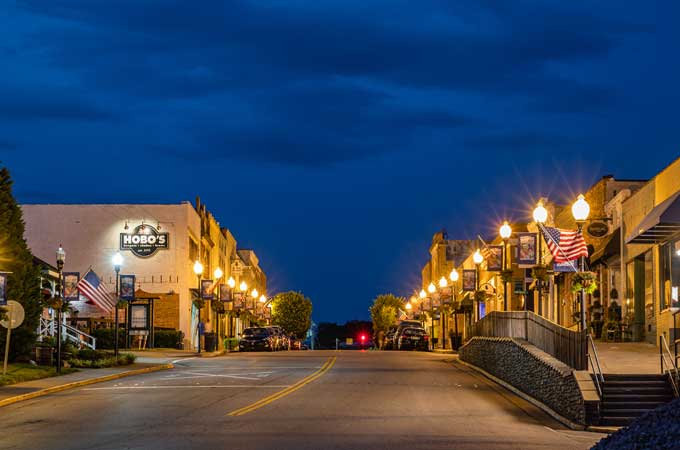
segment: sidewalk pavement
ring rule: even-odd
[[[172,368],[172,364],[146,363],[136,363],[131,365],[97,369],[81,369],[74,373],[5,386],[0,387],[0,407],[21,401],[73,388],[105,381]]]
[[[652,344],[635,342],[617,343],[604,343],[595,341],[595,344],[603,374],[660,374],[660,365],[659,348]]]

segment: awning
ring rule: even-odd
[[[649,213],[626,239],[626,244],[649,244],[663,242],[667,240],[677,233],[680,233],[680,191],[669,198],[652,209]]]
[[[620,255],[620,237],[621,235],[620,228],[617,228],[616,230],[607,236],[606,236],[604,241],[594,253],[590,257],[590,264],[592,265],[596,263],[600,260],[608,258],[616,255]]]

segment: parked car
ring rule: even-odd
[[[407,328],[403,328],[397,342],[397,348],[400,350],[414,350],[429,351],[429,337],[424,329],[420,327],[416,328],[411,327]]]
[[[385,334],[383,346],[383,350],[395,350],[396,348],[397,331],[397,327],[391,327]]]
[[[239,341],[239,351],[256,351],[260,350],[267,351],[275,351],[276,347],[276,338],[271,329],[264,327],[251,327],[244,330]]]
[[[302,340],[294,338],[291,338],[291,342],[290,347],[291,350],[306,350],[308,349],[306,345],[304,344]]]

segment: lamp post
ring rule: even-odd
[[[204,270],[203,266],[198,259],[194,262],[193,270],[197,277],[197,300],[201,300],[201,276]],[[201,327],[200,328],[201,315],[201,311],[199,307],[198,309],[197,332],[197,350],[200,355],[201,351],[201,337],[200,333]]]
[[[123,257],[118,251],[112,258],[112,262],[115,272],[116,276],[115,289],[114,324],[114,356],[117,358],[119,350],[119,314],[118,309],[120,286],[120,271],[123,261]]]
[[[478,248],[473,255],[473,261],[475,265],[476,271],[476,278],[475,276],[476,285],[475,296],[480,287],[480,268],[481,264],[485,259]],[[476,315],[475,320],[479,320],[481,315],[479,310],[480,308],[479,302],[477,302],[477,308],[475,308],[475,313]]]
[[[454,268],[450,274],[449,277],[452,283],[452,306],[456,299],[456,294],[457,282],[459,278],[459,274],[455,268]],[[458,313],[454,313],[454,331],[457,340],[458,336],[457,315]],[[452,350],[455,343],[451,342]]]
[[[421,322],[423,325],[423,329],[424,327],[424,318],[422,313],[423,311],[423,305],[427,294],[424,289],[421,289],[421,290],[418,295],[421,303],[420,312],[421,310],[420,318],[421,316]]]
[[[235,336],[235,331],[234,333],[235,323],[235,318],[233,317],[233,313],[229,315],[229,332],[230,338],[236,337]],[[236,284],[234,278],[230,276],[227,282],[228,287],[229,285],[230,291],[230,297],[232,301],[232,306],[233,304],[234,298],[233,293],[234,295],[234,289]]]
[[[248,286],[246,282],[245,281],[241,281],[239,285],[239,291],[242,297],[241,297],[245,307],[247,308],[247,294]]]
[[[507,262],[507,244],[508,240],[512,234],[512,230],[510,226],[507,221],[504,221],[503,225],[501,226],[499,231],[501,237],[503,241],[503,262],[502,260],[503,272],[508,271]],[[507,281],[504,281],[504,311],[508,311],[508,296]]]
[[[433,296],[436,291],[436,286],[431,282],[428,286],[427,290],[430,295],[430,306],[431,330],[432,336],[431,335],[432,344],[433,349],[434,347],[434,331],[435,333],[434,324],[434,313]]]
[[[223,275],[222,269],[219,266],[215,268],[213,275],[214,275],[214,283],[216,287],[218,298],[217,302],[221,302],[221,298],[218,297],[220,292],[219,287],[219,282]],[[216,347],[218,351],[219,349],[220,336],[219,338],[220,312],[216,312],[215,330],[216,340]],[[220,307],[220,310],[222,310],[223,303]]]
[[[539,232],[537,237],[538,245],[538,265],[542,265],[542,261],[543,257],[542,252],[542,244],[541,229],[544,223],[547,221],[548,213],[543,204],[540,200],[537,206],[533,212],[533,218],[537,225]],[[538,291],[538,314],[542,316],[542,282],[539,278],[536,284]]]
[[[60,300],[58,303],[57,316],[57,373],[61,374],[61,368],[62,364],[61,360],[62,328],[62,310],[64,302],[63,275],[63,268],[65,260],[65,252],[60,244],[56,252],[56,258],[59,278],[58,285],[57,294]]]
[[[579,233],[582,233],[583,226],[589,215],[590,211],[590,206],[581,193],[572,207],[572,214],[577,224]],[[580,295],[580,331],[586,331],[585,301],[585,288],[582,287]],[[580,257],[579,271],[582,272],[585,270],[585,256]]]
[[[446,314],[445,309],[443,303],[443,297],[440,304],[440,314],[442,341],[442,348],[446,350],[446,326],[447,328],[446,319]],[[448,286],[448,282],[446,277],[442,276],[438,283],[440,288],[442,291]]]

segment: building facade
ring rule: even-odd
[[[219,284],[225,282],[232,274],[232,261],[238,257],[236,240],[227,229],[222,227],[197,197],[195,206],[188,202],[176,204],[22,205],[23,216],[26,224],[25,236],[29,247],[34,255],[46,261],[53,261],[56,248],[62,246],[66,252],[65,272],[77,272],[82,278],[91,268],[109,292],[114,294],[116,277],[112,261],[113,256],[120,251],[123,258],[120,274],[135,275],[135,290],[155,298],[152,321],[154,327],[177,329],[184,333],[184,348],[197,348],[199,336],[199,321],[206,332],[216,332],[220,338],[217,342],[222,343],[221,337],[234,334],[234,327],[243,325],[227,319],[227,314],[214,306],[219,300]],[[199,278],[194,272],[194,264],[198,259],[203,265],[202,279],[212,279],[215,283],[215,299],[199,311],[194,303],[199,291]],[[90,303],[82,296],[70,305],[78,311],[79,318],[94,318],[104,322],[113,320],[113,315]],[[215,279],[214,273],[218,266],[223,273],[222,279]]]

